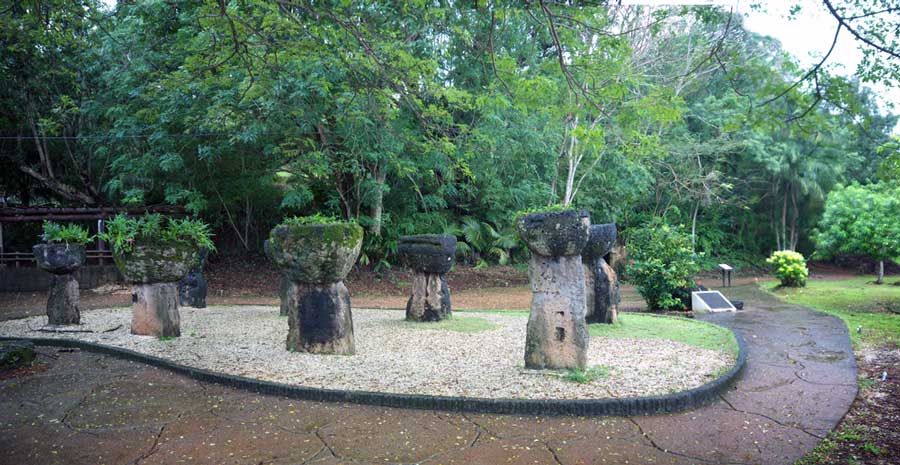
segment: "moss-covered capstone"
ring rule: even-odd
[[[443,274],[449,272],[453,264],[453,259],[455,255],[457,240],[455,236],[447,234],[425,234],[421,235],[400,236],[397,250],[401,263],[405,266],[414,270],[428,273]]]
[[[517,218],[517,231],[522,239],[533,253],[545,256],[569,256],[581,254],[588,240],[590,224],[590,217],[588,212],[583,210],[564,210],[566,211],[532,213],[523,215]]]
[[[603,257],[611,251],[617,239],[617,231],[615,223],[608,223],[606,224],[596,224],[590,226],[589,237],[582,255],[588,257]]]
[[[356,261],[362,246],[363,229],[355,223],[319,223],[279,225],[272,229],[265,245],[266,254],[290,279],[302,283],[315,284],[334,283],[344,279]]]
[[[60,243],[52,243],[50,244],[38,244],[33,247],[33,253],[37,263],[38,267],[51,273],[59,275],[70,274],[82,266],[85,260],[85,249],[80,245]]]
[[[130,251],[113,252],[113,258],[119,270],[128,282],[142,284],[176,282],[185,277],[190,270],[198,261],[198,246],[182,242],[170,241],[138,241],[132,247]]]

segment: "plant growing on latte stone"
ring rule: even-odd
[[[440,235],[421,235],[403,236],[399,239],[398,252],[401,263],[414,270],[411,294],[406,307],[406,320],[411,321],[440,321],[451,317],[450,293],[445,275],[452,268],[457,240],[455,236],[444,234]]]
[[[529,269],[529,275],[533,292],[530,316],[527,326],[525,350],[525,367],[532,369],[584,369],[586,364],[586,353],[589,341],[585,318],[586,311],[584,271],[581,254],[588,242],[590,219],[586,211],[564,210],[525,213],[517,218],[517,232],[532,253]]]
[[[618,317],[618,304],[620,300],[618,279],[615,271],[607,262],[605,258],[615,244],[617,237],[616,224],[607,224],[591,225],[589,238],[582,254],[584,268],[586,299],[586,322],[591,323],[600,323],[611,324],[616,322]]]
[[[272,229],[265,245],[266,255],[279,268],[288,284],[282,283],[282,307],[287,311],[289,328],[286,344],[288,351],[349,355],[355,352],[350,297],[343,281],[356,261],[362,245],[363,231],[357,223],[341,221],[331,217],[317,215],[310,217],[288,218],[281,224]]]
[[[85,254],[84,245],[93,240],[86,229],[74,224],[62,225],[44,220],[42,239],[44,243],[38,244],[33,247],[33,251],[38,267],[52,274],[48,300],[46,308],[49,325],[76,325],[80,323],[80,314],[79,303],[80,295],[78,282],[74,276],[75,271],[82,266],[85,260]]]
[[[98,236],[110,244],[115,263],[125,279],[133,285],[132,304],[132,334],[147,335],[158,337],[180,337],[180,324],[178,284],[199,261],[199,249],[216,250],[207,224],[199,220],[185,219],[177,220],[165,218],[157,214],[149,214],[142,217],[130,218],[124,215],[119,215],[106,222],[106,231]]]

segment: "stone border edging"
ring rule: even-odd
[[[276,395],[295,399],[325,402],[341,402],[386,407],[478,413],[529,415],[606,416],[628,416],[678,412],[702,406],[714,400],[730,386],[744,368],[747,356],[744,341],[738,334],[729,329],[735,337],[739,351],[735,364],[730,370],[713,381],[689,390],[667,395],[610,399],[501,399],[475,398],[324,389],[278,383],[250,378],[219,373],[183,365],[161,358],[126,349],[63,338],[30,338],[0,337],[0,341],[27,340],[37,345],[76,348],[138,362],[184,375],[195,380],[213,383],[263,394]]]

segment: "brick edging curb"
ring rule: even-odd
[[[746,348],[743,339],[732,330],[738,344],[739,352],[735,364],[729,371],[712,381],[696,388],[667,395],[610,399],[578,399],[574,400],[556,399],[543,400],[535,399],[497,399],[439,396],[325,389],[278,383],[219,373],[183,365],[161,358],[125,349],[70,339],[54,338],[26,338],[0,337],[0,341],[25,340],[40,346],[50,346],[75,348],[143,363],[184,375],[195,380],[213,383],[263,394],[282,396],[295,399],[328,402],[343,402],[376,406],[475,413],[538,415],[598,416],[604,415],[625,416],[678,412],[698,407],[711,402],[728,389],[743,369],[746,362]]]

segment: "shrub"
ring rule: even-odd
[[[780,279],[782,286],[791,287],[801,287],[805,286],[808,275],[808,269],[803,255],[794,251],[784,250],[774,252],[772,256],[767,259],[766,263],[772,266],[775,276]]]
[[[319,213],[316,213],[312,215],[300,217],[297,216],[285,218],[282,223],[282,225],[293,226],[312,224],[326,224],[343,223],[348,222],[333,216],[327,215],[323,215]]]
[[[106,231],[97,235],[102,239],[110,244],[114,252],[119,253],[131,251],[134,244],[137,240],[185,243],[215,251],[215,246],[212,240],[212,235],[207,224],[200,219],[177,219],[165,218],[158,214],[148,214],[142,217],[133,218],[120,214],[106,222]]]
[[[89,243],[94,239],[85,228],[74,224],[68,224],[64,226],[58,223],[45,220],[43,223],[43,233],[41,236],[42,240],[47,243],[62,243],[80,245],[85,245]]]
[[[683,309],[683,303],[677,296],[679,290],[693,286],[692,276],[700,269],[691,248],[690,236],[681,228],[663,224],[651,224],[646,227],[630,231],[627,235],[630,260],[626,266],[625,272],[628,279],[633,283],[651,310],[660,310]]]

